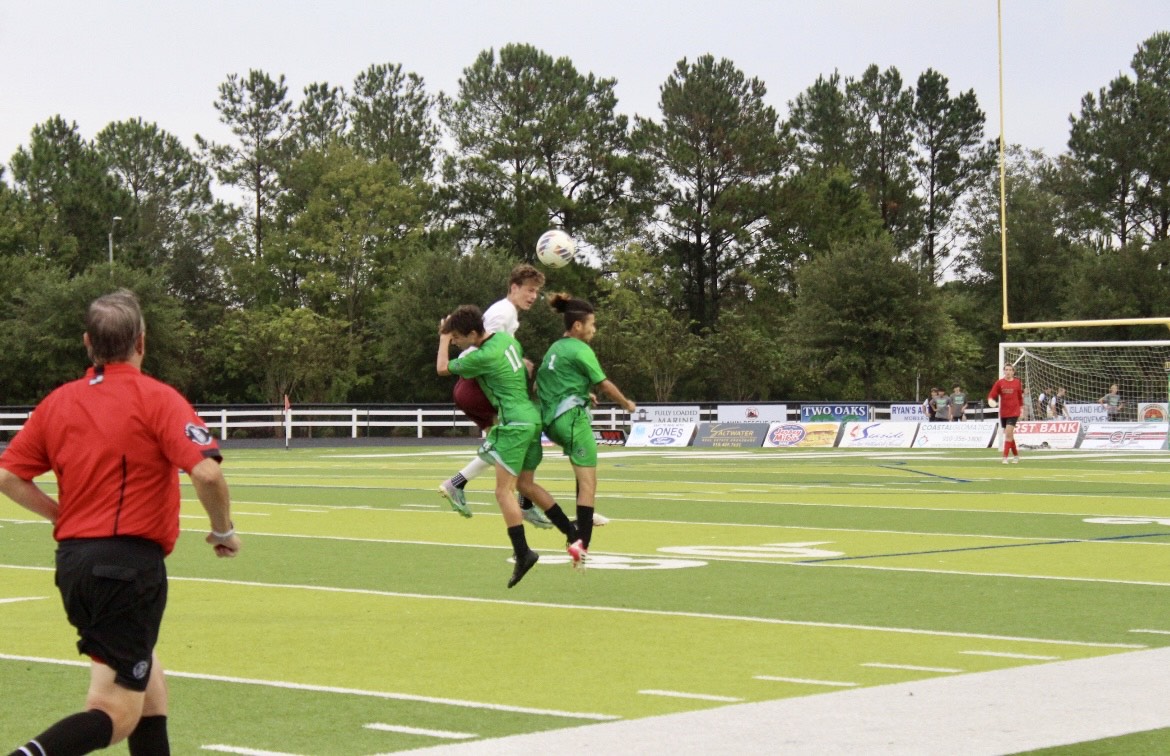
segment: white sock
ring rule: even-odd
[[[463,468],[460,472],[463,476],[465,480],[469,481],[477,477],[485,471],[492,468],[494,466],[486,462],[477,456]]]

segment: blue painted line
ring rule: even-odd
[[[908,468],[903,468],[893,465],[878,465],[878,467],[886,469],[893,469],[902,470],[924,476],[932,477],[959,483],[968,483],[972,482],[971,480],[956,478]],[[898,464],[904,465],[903,462]]]
[[[1063,540],[979,546],[919,551],[824,558],[798,561],[794,564],[811,564],[829,562],[898,557],[952,553],[973,551],[1069,544],[1105,542],[1145,538],[1170,537],[1170,532],[1161,532],[1088,539],[1067,539]]]

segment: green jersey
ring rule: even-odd
[[[590,403],[589,394],[593,386],[606,380],[606,375],[602,369],[591,347],[584,341],[571,337],[565,337],[554,343],[547,352],[536,374],[537,393],[540,399],[543,425],[549,425],[558,417],[573,407],[582,406],[588,408]]]
[[[539,413],[529,396],[527,385],[527,370],[523,360],[522,346],[511,336],[503,331],[490,335],[477,349],[449,362],[448,369],[452,374],[477,380],[492,406],[497,409],[499,424],[520,423],[539,424],[540,418]]]

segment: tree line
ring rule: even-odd
[[[397,64],[373,64],[345,87],[319,81],[293,99],[282,77],[257,70],[226,76],[212,105],[233,137],[223,144],[196,135],[191,146],[143,118],[110,123],[89,141],[61,114],[37,125],[0,174],[0,404],[31,403],[81,369],[82,309],[90,299],[120,285],[138,292],[148,318],[148,370],[201,402],[411,402],[448,401],[450,386],[433,371],[437,319],[459,303],[488,304],[504,295],[508,271],[519,261],[533,262],[535,240],[548,226],[561,226],[579,241],[583,262],[547,272],[548,288],[586,297],[599,307],[596,349],[615,381],[643,400],[909,399],[930,383],[957,382],[976,389],[991,382],[1002,332],[998,150],[974,91],[952,92],[947,76],[929,68],[909,83],[895,67],[823,75],[789,101],[786,118],[766,103],[766,83],[711,55],[679,61],[662,85],[654,117],[618,113],[614,79],[578,71],[571,61],[519,43],[480,53],[450,94],[429,92],[422,78]],[[1006,166],[1008,294],[1014,321],[1170,316],[1170,33],[1160,31],[1138,45],[1128,72],[1085,96],[1070,120],[1068,152],[1054,157],[1013,145]],[[537,356],[560,334],[553,314],[540,303],[522,318],[521,343]],[[1165,337],[1158,328],[1041,333],[1045,340]]]

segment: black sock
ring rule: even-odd
[[[523,524],[510,527],[506,530],[513,547],[514,554],[518,557],[526,553],[530,550],[527,544]]]
[[[468,482],[462,473],[458,473],[450,479],[454,486],[459,489],[463,489]]]
[[[134,731],[130,735],[128,739],[129,753],[133,756],[170,756],[169,740],[167,730],[167,718],[164,714],[154,716],[142,717]]]
[[[534,502],[530,499],[522,494],[518,492],[517,497],[519,505],[522,510],[526,510],[530,509],[534,506]]]
[[[22,756],[26,753],[38,756],[45,754],[52,756],[71,756],[85,754],[108,747],[113,735],[113,724],[111,718],[103,711],[94,709],[85,712],[74,714],[61,720],[31,741],[22,749],[13,752],[13,756]]]
[[[567,536],[571,535],[574,530],[570,521],[567,516],[559,506],[559,504],[554,503],[552,507],[543,512],[546,516],[561,532]]]
[[[577,513],[577,525],[580,540],[587,550],[590,544],[593,527],[593,515],[596,508],[593,507],[578,505],[576,509]]]

